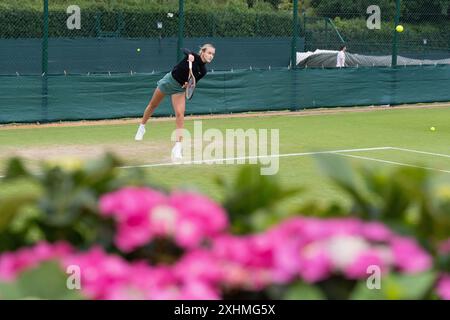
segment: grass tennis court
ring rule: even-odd
[[[427,168],[437,175],[450,176],[450,127],[448,123],[450,116],[450,107],[446,106],[439,107],[383,108],[371,108],[339,111],[322,113],[295,112],[285,115],[251,116],[202,119],[203,129],[214,128],[224,131],[228,129],[279,129],[280,139],[279,151],[280,155],[278,177],[283,184],[289,186],[305,186],[308,191],[298,201],[305,199],[346,201],[346,200],[319,170],[314,159],[313,153],[325,151],[346,150],[341,155],[354,163],[388,168],[394,166],[418,166]],[[24,157],[32,168],[41,160],[56,159],[74,157],[82,159],[96,158],[107,150],[111,151],[120,156],[126,166],[136,166],[169,163],[172,144],[170,137],[175,125],[173,119],[151,121],[147,126],[147,133],[142,143],[133,140],[138,120],[112,124],[80,125],[73,126],[67,125],[33,127],[21,126],[8,126],[0,127],[0,176],[4,173],[4,161],[14,155]],[[220,189],[213,181],[214,176],[230,176],[238,169],[239,165],[228,165],[196,164],[198,165],[158,166],[146,168],[150,179],[156,183],[170,188],[185,187],[192,187],[216,199],[221,199]],[[186,128],[191,131],[195,122],[200,120],[187,119]],[[429,129],[435,127],[435,132]]]

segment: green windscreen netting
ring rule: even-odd
[[[71,39],[59,38],[50,38],[48,50],[48,74],[54,75],[63,74],[112,73],[126,73],[137,72],[146,73],[167,71],[171,69],[176,62],[176,54],[177,38],[167,38],[158,43],[158,39],[94,38]],[[277,37],[269,38],[255,37],[251,38],[236,37],[232,38],[192,38],[184,40],[184,46],[196,50],[204,43],[213,43],[218,53],[215,60],[207,68],[217,70],[227,70],[243,68],[250,68],[286,67],[290,64],[289,53],[291,41],[290,37]],[[36,39],[21,40],[0,39],[0,75],[41,75],[41,41]]]
[[[187,103],[186,114],[205,114],[273,110],[296,110],[306,108],[363,105],[389,105],[406,103],[442,101],[450,101],[450,66],[421,66],[423,67],[389,68],[302,69],[295,70],[284,69],[259,69],[212,72],[199,82],[194,99]],[[102,75],[48,76],[48,90],[46,96],[42,95],[42,76],[16,76],[0,77],[0,87],[4,88],[1,99],[0,123],[93,119],[99,119],[141,116],[158,81],[165,73],[148,74],[120,74]],[[165,116],[173,114],[169,99],[166,99],[156,111],[155,116]]]
[[[213,43],[217,48],[215,60],[207,67],[212,71],[200,83],[195,98],[188,107],[188,113],[221,113],[256,110],[299,109],[299,108],[448,101],[449,75],[447,62],[450,57],[450,0],[348,0],[274,1],[162,0],[80,1],[62,0],[2,0],[0,7],[0,123],[62,120],[115,118],[141,115],[158,80],[180,59],[180,48],[185,47],[195,50],[204,43]],[[335,70],[336,49],[344,43],[347,47],[346,70]],[[156,115],[167,115],[172,113],[168,98]],[[314,52],[318,49],[335,51],[304,58],[308,51]],[[405,30],[400,33],[394,30],[399,23]]]

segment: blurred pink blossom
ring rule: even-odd
[[[414,239],[405,237],[396,236],[392,239],[390,243],[392,251],[394,261],[394,265],[400,269],[398,270],[408,273],[412,273],[421,272],[429,269],[432,265],[432,258],[425,250],[420,247]]]
[[[205,196],[192,193],[177,192],[169,196],[148,188],[126,188],[103,196],[100,200],[100,210],[104,216],[113,215],[118,224],[118,232],[115,240],[118,247],[125,252],[129,252],[150,242],[154,237],[159,236],[173,238],[176,244],[184,248],[193,248],[201,244],[203,240],[213,237],[225,231],[228,226],[227,216],[223,208]]]
[[[101,214],[105,216],[113,216],[118,224],[118,231],[115,237],[117,247],[125,252],[129,252],[151,241],[154,236],[159,233],[159,224],[154,230],[151,225],[153,209],[162,206],[167,205],[168,199],[163,193],[147,188],[128,187],[105,195],[101,197],[99,205]]]
[[[381,251],[374,248],[369,249],[364,251],[359,254],[356,259],[345,268],[344,273],[348,279],[359,279],[366,278],[368,274],[368,267],[373,266],[379,267],[381,271],[386,270],[387,261],[383,258],[383,254]]]
[[[71,255],[64,260],[64,266],[75,265],[80,266],[81,274],[82,292],[91,299],[102,300],[125,300],[150,299],[154,300],[179,299],[220,299],[219,291],[215,286],[211,285],[209,279],[200,277],[196,281],[195,277],[189,277],[188,273],[181,274],[174,269],[174,266],[151,266],[142,261],[128,262],[119,256],[107,254],[100,248],[94,248],[85,253],[80,253]]]
[[[228,219],[225,210],[219,205],[205,196],[193,193],[185,192],[176,192],[170,196],[170,203],[171,207],[175,208],[178,213],[178,218],[176,224],[175,237],[176,243],[185,248],[193,248],[199,245],[202,240],[206,238],[212,238],[224,232],[228,227]]]
[[[441,242],[438,246],[438,252],[441,254],[446,255],[450,254],[450,238],[447,239]]]
[[[36,244],[35,246],[22,248],[14,252],[7,252],[0,255],[0,280],[10,281],[16,278],[17,275],[24,270],[36,267],[42,262],[48,260],[61,258],[70,253],[72,250],[71,246],[63,242],[52,244],[43,241]]]
[[[448,274],[445,274],[439,279],[436,290],[440,298],[444,300],[450,300],[450,274],[446,273]]]

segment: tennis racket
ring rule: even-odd
[[[196,83],[196,81],[192,71],[192,63],[193,62],[189,61],[189,74],[186,89],[185,94],[187,99],[190,100],[192,97],[195,89]]]

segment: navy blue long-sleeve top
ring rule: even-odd
[[[198,54],[193,52],[188,49],[184,48],[183,52],[186,56],[172,69],[171,73],[173,77],[180,85],[184,85],[188,81],[189,69],[188,59],[187,58],[190,53],[194,56],[194,60],[192,63],[192,70],[195,78],[197,82],[207,74],[207,70],[205,64],[201,59],[201,58]]]

